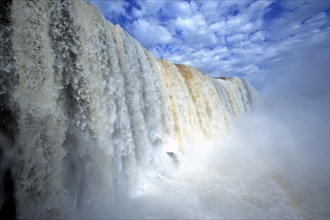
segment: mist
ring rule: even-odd
[[[305,103],[307,108],[299,108],[301,103],[286,103],[285,108],[265,106],[254,112],[250,112],[235,120],[229,132],[213,146],[189,146],[190,150],[184,157],[180,158],[178,165],[164,158],[156,169],[141,172],[138,185],[128,196],[125,192],[120,195],[120,199],[111,209],[107,207],[87,208],[75,216],[81,217],[132,218],[185,219],[189,218],[212,219],[261,219],[320,219],[329,217],[329,129],[327,122],[329,116],[314,106],[319,100],[310,101]]]
[[[130,195],[123,193],[120,199],[112,209],[99,207],[93,212],[80,212],[76,214],[80,217],[144,218],[179,218],[226,219],[231,218],[248,219],[252,218],[273,219],[289,218],[294,219],[329,218],[329,58],[329,52],[327,48],[312,48],[313,45],[302,46],[298,45],[294,51],[284,55],[285,61],[273,66],[269,73],[278,76],[270,81],[259,91],[263,101],[262,105],[253,111],[248,112],[235,119],[228,132],[212,146],[200,146],[192,145],[187,147],[188,152],[175,163],[163,155],[153,155],[159,159],[159,164],[155,168],[142,172],[136,187]]]
[[[82,219],[108,218],[157,219],[276,219],[329,218],[329,50],[328,36],[315,34],[316,41],[290,41],[287,48],[275,49],[276,57],[265,56],[264,83],[259,88],[259,95],[253,87],[242,79],[222,77],[216,79],[208,77],[194,68],[156,59],[118,25],[109,24],[97,10],[83,1],[39,1],[34,4],[24,1],[10,1],[3,5],[6,19],[2,22],[1,67],[0,94],[0,160],[0,218],[37,219],[69,218]]]
[[[329,217],[329,134],[328,93],[309,96],[295,96],[291,99],[274,98],[276,94],[269,91],[268,96],[264,96],[264,104],[256,110],[235,119],[227,134],[219,140],[212,146],[189,146],[189,150],[186,155],[179,159],[179,165],[160,155],[154,157],[162,158],[156,168],[141,172],[138,185],[129,195],[123,193],[113,208],[105,207],[89,208],[77,213],[78,217],[134,218],[157,218],[184,219],[188,218],[213,219],[254,219],[258,218],[267,219],[321,219]]]

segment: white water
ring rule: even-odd
[[[13,173],[18,217],[27,219],[68,218],[268,218],[292,218],[301,217],[301,213],[283,188],[285,184],[271,166],[265,165],[265,154],[258,155],[258,148],[263,144],[243,135],[248,131],[235,120],[243,113],[252,109],[259,104],[259,97],[252,86],[240,79],[212,79],[189,67],[155,59],[131,37],[119,27],[107,22],[94,7],[82,1],[17,1],[12,2],[11,11],[10,37],[12,48],[2,47],[14,54],[14,59],[8,61],[1,57],[1,62],[7,62],[14,68],[10,73],[18,77],[18,82],[12,80],[13,87],[5,88],[3,94],[10,96],[8,111],[15,115],[16,130],[11,134],[4,132],[0,137],[16,136],[11,140],[14,146],[12,150],[1,139],[1,147],[16,156],[6,157]],[[174,152],[176,159],[170,157],[166,152]],[[237,129],[232,124],[238,124]]]

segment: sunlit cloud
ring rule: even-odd
[[[170,60],[176,63],[188,64],[211,76],[239,76],[246,79],[259,88],[271,82],[267,79],[275,79],[271,76],[274,66],[279,64],[284,65],[289,64],[288,54],[293,50],[309,45],[311,50],[317,50],[324,47],[329,48],[330,4],[327,0],[315,1],[200,1],[110,1],[90,0],[91,3],[98,7],[107,19],[114,23],[119,24],[153,54],[157,57]],[[279,72],[277,78],[283,77]]]

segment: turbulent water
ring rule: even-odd
[[[228,139],[224,138],[234,118],[255,107],[260,101],[254,88],[248,83],[238,78],[210,78],[189,67],[155,59],[134,39],[119,27],[106,21],[94,7],[83,1],[68,1],[34,0],[28,1],[1,1],[0,39],[0,125],[1,183],[0,206],[4,216],[32,219],[83,217],[180,218],[287,217],[296,216],[289,199],[269,183],[270,170],[261,181],[261,190],[251,191],[234,176],[228,174],[234,170],[221,165],[223,170],[207,168],[218,158],[207,156],[214,145],[221,147]],[[268,205],[262,193],[274,198]]]

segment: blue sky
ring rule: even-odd
[[[330,0],[316,0],[306,1],[302,0],[280,1],[245,1],[241,0],[219,1],[176,1],[172,0],[166,1],[159,0],[145,1],[120,1],[90,0],[103,14],[112,23],[121,25],[127,32],[135,38],[156,57],[170,60],[175,63],[180,63],[192,66],[211,76],[235,76],[245,78],[260,89],[265,84],[270,84],[281,78],[291,75],[288,80],[299,76],[300,70],[307,66],[310,59],[316,61],[311,63],[318,65],[312,68],[322,68],[320,74],[309,73],[310,80],[329,81],[329,61],[323,57],[329,58]],[[297,72],[291,73],[282,73],[290,70]],[[329,87],[325,83],[322,87]]]

